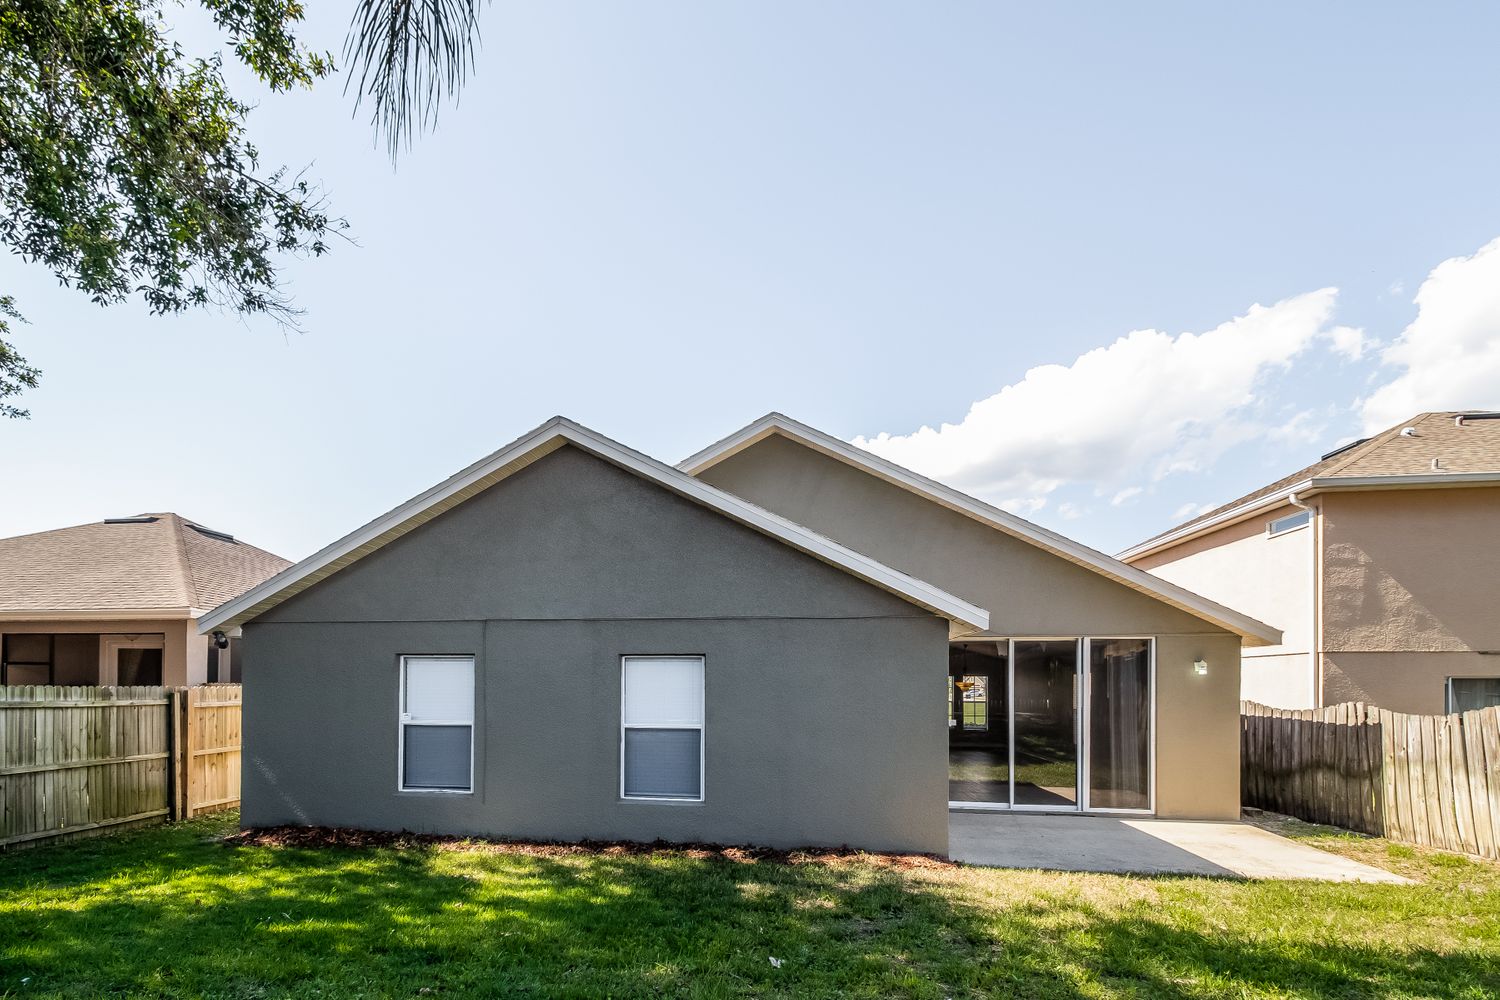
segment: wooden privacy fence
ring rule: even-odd
[[[0,848],[148,821],[180,819],[238,803],[240,786],[240,686],[224,684],[191,688],[18,686],[0,687]]]
[[[1242,796],[1243,804],[1414,844],[1500,859],[1500,707],[1443,716],[1406,715],[1355,702],[1313,710],[1280,710],[1250,702],[1241,702]]]

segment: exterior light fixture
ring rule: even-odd
[[[1208,673],[1208,665],[1205,659],[1198,657],[1193,664],[1194,674],[1205,677]]]

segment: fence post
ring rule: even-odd
[[[182,689],[173,687],[168,692],[169,764],[169,821],[179,821],[183,819],[186,799],[184,758],[186,747]]]

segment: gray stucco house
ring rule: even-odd
[[[244,825],[295,823],[546,839],[610,839],[825,845],[946,853],[949,807],[1123,812],[1213,818],[1237,813],[1239,645],[1278,641],[1276,630],[773,413],[674,469],[559,417],[202,618],[204,632],[244,630]]]

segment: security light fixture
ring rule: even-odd
[[[1201,676],[1206,676],[1208,672],[1208,665],[1205,659],[1198,657],[1193,664],[1194,674]]]

